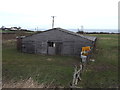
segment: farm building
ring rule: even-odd
[[[96,39],[96,37],[86,36],[81,35],[64,29],[60,28],[55,28],[51,29],[44,31],[41,33],[34,34],[29,36],[27,36],[23,38],[22,39],[22,49],[21,47],[22,52],[31,53],[47,54],[50,55],[66,55],[75,56],[79,56],[81,51],[81,47],[88,46],[89,46],[93,47],[95,43]]]

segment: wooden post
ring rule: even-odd
[[[74,86],[76,77],[77,68],[76,64],[74,70],[73,79],[72,86]]]
[[[80,66],[78,70],[77,71],[77,66],[75,66],[74,70],[73,79],[72,86],[74,86],[78,84],[78,83],[81,79],[81,75],[83,68],[82,64],[80,64]]]

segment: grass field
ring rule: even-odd
[[[95,59],[95,62],[92,62],[88,64],[86,71],[84,71],[82,79],[83,79],[81,84],[80,82],[80,86],[86,87],[99,88],[113,87],[117,87],[118,85],[118,35],[112,34],[114,35],[106,34],[102,34],[104,35],[98,34],[100,35],[93,35],[95,36],[99,37],[98,38],[96,49],[93,56],[91,57]]]
[[[76,57],[64,56],[49,56],[34,54],[30,54],[18,52],[16,49],[16,45],[14,40],[9,40],[5,41],[4,39],[3,43],[2,56],[3,61],[2,62],[3,66],[2,71],[3,69],[3,84],[11,81],[15,83],[21,80],[27,80],[31,77],[33,80],[33,81],[39,83],[37,84],[41,84],[55,86],[69,87],[70,82],[72,81],[72,77],[74,69],[73,66],[80,63],[80,58]],[[88,64],[82,75],[82,80],[79,84],[78,86],[80,87],[87,88],[99,88],[106,87],[104,88],[111,87],[117,87],[118,85],[118,35],[114,34],[113,35],[109,34],[100,34],[98,35],[93,35],[95,36],[99,37],[98,38],[96,45],[96,50],[95,50],[93,55],[92,58],[95,59],[95,62],[92,62],[88,63]]]
[[[71,80],[72,80],[73,68],[74,65],[79,63],[80,62],[79,58],[66,56],[48,56],[32,54],[22,53],[17,51],[14,45],[14,41],[10,41],[10,40],[6,42],[4,40],[3,49],[3,81],[5,82],[13,80],[14,81],[18,81],[22,79],[29,79],[31,76],[31,78],[39,83],[49,84],[50,83],[53,81],[53,83],[52,84],[56,86],[68,86]]]

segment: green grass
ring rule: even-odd
[[[13,46],[8,47],[9,43],[8,45],[4,45],[3,48],[3,81],[11,81],[9,80],[19,81],[21,79],[29,79],[27,78],[31,77],[39,83],[43,83],[48,84],[52,81],[55,86],[69,86],[70,82],[72,81],[73,67],[74,65],[79,63],[80,62],[79,58],[75,57],[63,56],[49,56],[33,54],[22,53],[17,51],[14,45],[12,44]]]
[[[0,32],[6,33],[13,32],[15,31],[5,30],[6,31],[0,30]]]
[[[24,33],[33,34],[36,32],[28,31],[17,31],[5,30],[0,30],[0,33],[20,33],[24,35]]]
[[[101,35],[93,35],[95,36],[99,37],[98,38],[96,49],[93,56],[91,57],[95,59],[95,62],[90,62],[87,67],[86,72],[85,70],[82,77],[82,81],[79,85],[79,86],[91,88],[103,88],[110,87],[115,88],[113,87],[118,87],[118,35],[103,34]]]
[[[3,58],[3,81],[9,81],[11,80],[18,81],[22,79],[27,79],[30,77],[31,77],[36,81],[39,83],[49,84],[49,83],[53,81],[53,83],[52,84],[56,86],[63,86],[68,87],[71,81],[72,81],[72,77],[74,69],[73,67],[75,64],[79,64],[80,60],[81,59],[77,57],[63,56],[51,56],[34,54],[30,54],[18,52],[16,49],[15,41],[7,41],[3,42],[3,50],[2,48]],[[109,34],[97,34],[99,35],[93,35],[98,37],[98,39],[96,49],[92,57],[93,58],[95,59],[95,62],[92,62],[88,63],[88,64],[82,75],[82,80],[79,84],[78,86],[85,88],[99,88],[106,87],[104,88],[111,87],[117,87],[118,83],[118,69],[117,71],[118,63],[118,36],[114,34],[113,35]]]

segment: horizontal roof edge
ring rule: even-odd
[[[74,32],[70,31],[60,28],[52,28],[54,29],[50,29],[40,32],[42,33],[47,32],[53,30],[57,30],[68,33],[69,34],[70,34],[81,37],[90,41],[95,41],[96,39],[96,37],[92,36],[87,36],[78,34]],[[41,33],[37,33],[33,34],[25,37],[28,37],[36,34],[40,34]]]

